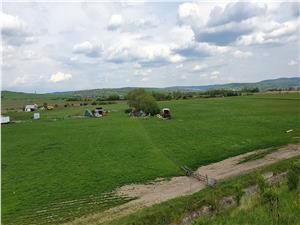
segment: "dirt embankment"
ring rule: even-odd
[[[174,177],[170,180],[157,181],[150,184],[133,184],[124,186],[116,190],[116,194],[122,196],[136,197],[137,199],[116,207],[110,209],[103,212],[76,219],[64,225],[97,225],[102,223],[106,223],[113,220],[137,211],[142,208],[146,207],[178,197],[192,194],[203,189],[206,185],[203,183],[192,177],[181,176],[179,177]],[[245,173],[263,166],[271,164],[281,160],[291,158],[300,155],[300,142],[299,144],[289,145],[281,148],[259,159],[246,162],[240,163],[244,158],[250,155],[255,154],[260,151],[255,151],[226,159],[222,161],[205,166],[199,167],[196,172],[202,175],[207,175],[218,180],[226,179],[226,178],[239,175]]]

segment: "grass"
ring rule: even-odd
[[[250,197],[245,197],[242,202],[240,207],[228,210],[224,212],[210,216],[206,216],[198,220],[194,225],[204,225],[208,224],[213,225],[233,225],[231,224],[240,225],[250,225],[272,224],[272,218],[269,212],[268,206],[262,204],[257,195]],[[286,185],[281,185],[280,187],[275,189],[278,194],[279,200],[279,219],[278,224],[293,225],[300,224],[300,191],[289,191]]]
[[[206,188],[192,195],[176,198],[141,210],[133,214],[112,221],[109,225],[152,225],[181,224],[182,219],[193,212],[201,209],[201,207],[209,205],[211,202],[211,196],[215,195],[217,200],[219,200],[223,197],[231,196],[235,196],[236,184],[244,188],[248,187],[256,183],[256,181],[258,174],[262,174],[268,172],[280,173],[286,171],[293,161],[300,161],[300,157],[294,157],[296,158],[281,161],[264,167],[256,171],[226,180],[219,183],[216,189]],[[224,220],[218,219],[218,223],[213,223],[218,216],[213,217],[210,215],[204,218],[202,223],[202,219],[200,224],[234,224],[236,225],[241,224],[253,224],[251,223],[221,223],[230,219],[229,211],[223,212],[221,210],[222,216],[224,212]],[[290,209],[291,215],[297,215],[299,207]],[[295,197],[294,200],[299,201],[298,194],[291,193],[291,198]],[[261,223],[256,224],[270,224],[265,221]]]
[[[249,155],[240,160],[239,163],[240,164],[247,162],[252,161],[263,158],[268,154],[269,154],[277,150],[277,148],[272,147],[262,150],[259,151]]]
[[[300,128],[299,119],[300,111],[298,94],[291,94],[287,97],[279,95],[275,99],[267,97],[263,98],[252,96],[225,98],[184,100],[178,101],[160,102],[161,106],[172,108],[173,120],[165,121],[154,118],[147,119],[129,118],[123,111],[127,106],[123,103],[104,106],[111,111],[107,117],[100,119],[76,119],[71,116],[82,115],[86,107],[63,108],[41,112],[41,121],[31,121],[32,113],[16,112],[7,112],[14,120],[23,120],[23,123],[8,124],[2,127],[2,220],[4,224],[51,224],[70,220],[76,217],[90,213],[100,211],[129,200],[123,199],[106,198],[109,192],[120,186],[131,183],[147,182],[158,177],[166,178],[183,174],[179,166],[186,165],[194,169],[199,166],[253,150],[279,146],[297,141],[294,137],[300,136]],[[96,199],[94,204],[89,204],[90,197]],[[292,133],[284,133],[289,129],[294,129]],[[74,204],[62,204],[74,200]],[[287,99],[282,102],[281,97]],[[41,209],[43,213],[37,214]]]

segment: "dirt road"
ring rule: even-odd
[[[116,207],[110,209],[103,212],[76,219],[64,225],[97,225],[102,223],[106,223],[113,220],[137,211],[142,208],[146,207],[178,197],[192,194],[204,188],[205,184],[191,177],[182,176],[178,177],[174,177],[170,180],[160,181],[154,182],[150,184],[133,184],[124,186],[116,190],[117,195],[123,196],[136,197],[137,199]],[[222,161],[205,166],[199,167],[196,172],[203,175],[207,175],[218,180],[226,179],[226,178],[239,175],[245,173],[263,166],[271,164],[281,160],[291,158],[300,155],[300,143],[298,144],[285,146],[271,153],[260,159],[239,164],[239,162],[247,156],[258,153],[256,151],[229,158]]]

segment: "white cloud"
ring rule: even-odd
[[[218,71],[214,71],[210,74],[213,75],[219,75],[221,73]]]
[[[0,22],[1,20],[0,26],[2,37],[5,42],[11,45],[15,45],[18,46],[24,44],[30,44],[35,42],[38,40],[34,37],[33,37],[31,33],[29,32],[27,24],[17,16],[10,15],[0,11]]]
[[[111,16],[108,24],[107,29],[111,31],[115,31],[118,30],[122,32],[133,32],[144,29],[154,28],[158,26],[160,22],[158,18],[153,16],[149,16],[144,18],[125,18],[121,15],[115,14]]]
[[[180,5],[179,6],[178,11],[178,15],[179,23],[189,25],[193,27],[200,27],[203,25],[202,18],[202,14],[201,5],[196,3],[184,3]]]
[[[183,80],[187,80],[187,76],[183,74],[181,76],[180,74],[180,79]]]
[[[290,66],[292,66],[297,65],[299,60],[295,59],[296,60],[293,59],[289,61],[288,64]]]
[[[64,81],[69,80],[72,78],[72,75],[67,73],[58,72],[56,73],[51,75],[50,80],[52,82],[57,83],[55,82],[60,82]]]
[[[219,78],[219,76],[220,72],[218,71],[215,71],[211,72],[211,73],[209,78],[213,80],[215,80]]]
[[[101,54],[103,50],[103,46],[100,44],[93,44],[88,41],[86,41],[79,44],[74,45],[73,49],[73,53],[78,54],[83,54],[89,57],[99,57]]]
[[[3,35],[16,35],[24,33],[26,29],[26,25],[24,21],[23,21],[17,17],[10,15],[0,11],[0,21],[1,19],[0,27]]]
[[[148,69],[144,70],[140,69],[142,70],[135,70],[134,75],[139,76],[143,76],[144,77],[149,76],[152,71],[152,69]]]
[[[115,14],[111,16],[107,27],[110,30],[116,30],[118,29],[123,25],[124,21],[122,15],[116,14]]]
[[[193,71],[200,71],[208,67],[207,66],[206,64],[198,64],[193,67]]]
[[[28,81],[27,77],[23,75],[24,76],[19,76],[14,79],[12,83],[14,85],[22,85],[26,83],[27,81],[28,83]]]
[[[176,65],[175,69],[176,67],[176,69],[183,68],[183,64],[178,64],[180,65]]]
[[[222,25],[231,22],[240,22],[249,18],[259,16],[265,13],[267,9],[267,5],[265,4],[261,4],[253,2],[237,2],[233,3],[230,3],[225,6],[224,9],[218,6],[211,10],[210,17],[208,24],[209,26]]]
[[[233,49],[232,54],[235,58],[244,59],[251,57],[253,55],[252,52],[246,51],[247,52],[243,52],[239,50],[234,50]]]
[[[144,82],[149,80],[149,77],[144,77],[140,80]]]
[[[273,29],[266,31],[258,31],[248,35],[244,35],[240,37],[237,41],[238,46],[239,45],[249,45],[260,44],[281,43],[285,43],[289,41],[294,41],[298,39],[299,21],[300,20],[295,20],[291,21],[288,21],[281,24],[277,23],[273,24]]]
[[[179,54],[174,53],[171,49],[170,44],[166,43],[160,43],[162,42],[156,43],[151,41],[147,41],[138,39],[139,35],[125,34],[124,35],[120,35],[119,42],[112,46],[107,49],[107,60],[113,62],[117,63],[128,62],[135,62],[139,64],[152,63],[167,63],[165,62],[173,63],[177,63],[181,62],[185,60],[185,58]]]
[[[190,43],[186,43],[183,45],[179,45],[173,44],[173,48],[172,50],[176,52],[185,56],[199,56],[203,57],[212,56],[218,56],[227,54],[240,59],[244,59],[249,57],[252,56],[252,53],[248,51],[244,52],[239,50],[232,46],[222,46],[214,45],[209,43],[201,42],[197,42],[191,41]]]

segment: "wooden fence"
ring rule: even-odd
[[[190,176],[200,181],[205,183],[207,185],[211,187],[215,187],[217,183],[217,180],[213,178],[209,177],[206,175],[202,175],[196,172],[195,172],[188,167],[184,165],[185,166],[181,166],[181,169],[185,172],[187,176]]]

